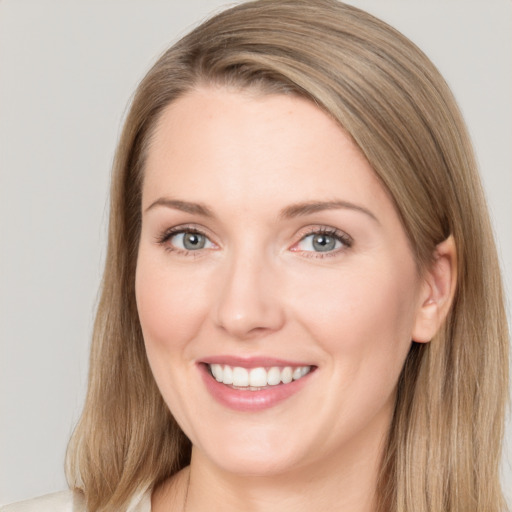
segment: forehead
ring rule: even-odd
[[[349,196],[341,199],[359,199],[369,203],[386,194],[367,160],[348,134],[330,117],[310,101],[293,95],[273,95],[222,88],[204,87],[190,92],[169,105],[163,112],[155,129],[147,157],[142,201],[146,203],[160,194],[195,196],[191,199],[206,202],[222,197],[224,201],[235,198],[248,202],[255,200],[280,201],[332,200],[334,196]]]

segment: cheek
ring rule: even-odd
[[[388,272],[358,272],[340,273],[338,277],[327,282],[321,288],[318,280],[307,302],[300,305],[303,324],[324,353],[323,365],[331,379],[331,385],[338,391],[328,396],[321,405],[315,404],[320,414],[326,414],[331,420],[324,434],[327,438],[331,429],[356,433],[365,429],[365,425],[371,425],[376,417],[383,418],[384,423],[388,422],[393,405],[396,386],[406,357],[411,345],[411,334],[414,320],[415,286],[414,270],[400,274]],[[341,409],[345,414],[338,414]]]
[[[154,349],[167,351],[171,352],[184,346],[186,342],[194,337],[194,333],[198,330],[205,315],[207,296],[204,289],[198,285],[200,279],[192,279],[183,272],[167,270],[161,263],[141,254],[138,261],[136,276],[136,298],[139,317],[146,345],[149,352]]]
[[[317,276],[308,287],[307,300],[301,300],[298,296],[295,302],[296,316],[303,319],[303,324],[336,364],[346,366],[346,370],[352,373],[366,368],[368,373],[393,369],[395,373],[400,371],[403,360],[410,346],[412,329],[414,324],[417,282],[414,264],[403,265],[399,272],[386,265],[373,265],[363,266],[359,269],[347,269],[325,277]]]

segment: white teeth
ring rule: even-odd
[[[233,384],[233,371],[231,367],[229,366],[225,366],[224,369],[223,373],[223,377],[222,382],[225,384]]]
[[[285,384],[289,383],[293,380],[293,376],[292,369],[291,367],[284,367],[281,373],[281,381]]]
[[[252,368],[249,373],[249,385],[252,387],[263,387],[267,385],[267,371],[263,368]]]
[[[275,386],[281,383],[286,384],[303,377],[311,371],[311,366],[289,367],[271,367],[267,369],[261,367],[253,368],[249,370],[242,367],[233,367],[226,365],[213,364],[209,365],[211,373],[217,381],[227,385],[232,385],[236,387],[243,387],[259,389],[268,386]]]
[[[301,367],[298,367],[294,369],[292,375],[293,380],[297,380],[303,376],[302,372]]]
[[[247,387],[249,384],[249,373],[247,369],[240,367],[234,367],[233,370],[233,385],[239,387]]]
[[[280,384],[281,380],[281,372],[279,368],[277,367],[271,367],[267,373],[267,384],[271,386],[272,386]]]
[[[221,365],[217,364],[212,364],[211,367],[211,371],[216,380],[220,382],[223,382],[223,370]]]

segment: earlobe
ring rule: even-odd
[[[457,281],[457,257],[455,244],[452,234],[447,239],[436,246],[431,267],[427,270],[423,280],[423,284],[414,326],[412,336],[413,341],[424,343],[429,342],[440,328],[447,316],[454,298]]]

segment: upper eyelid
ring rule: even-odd
[[[167,239],[172,236],[181,233],[189,232],[193,232],[204,236],[211,240],[211,236],[206,229],[203,228],[194,224],[186,224],[182,225],[175,226],[165,229],[156,236],[157,240]]]
[[[314,226],[309,226],[298,231],[298,242],[307,236],[319,233],[324,234],[328,234],[338,236],[338,237],[347,241],[353,242],[353,239],[347,232],[335,227],[326,225],[318,225]]]

